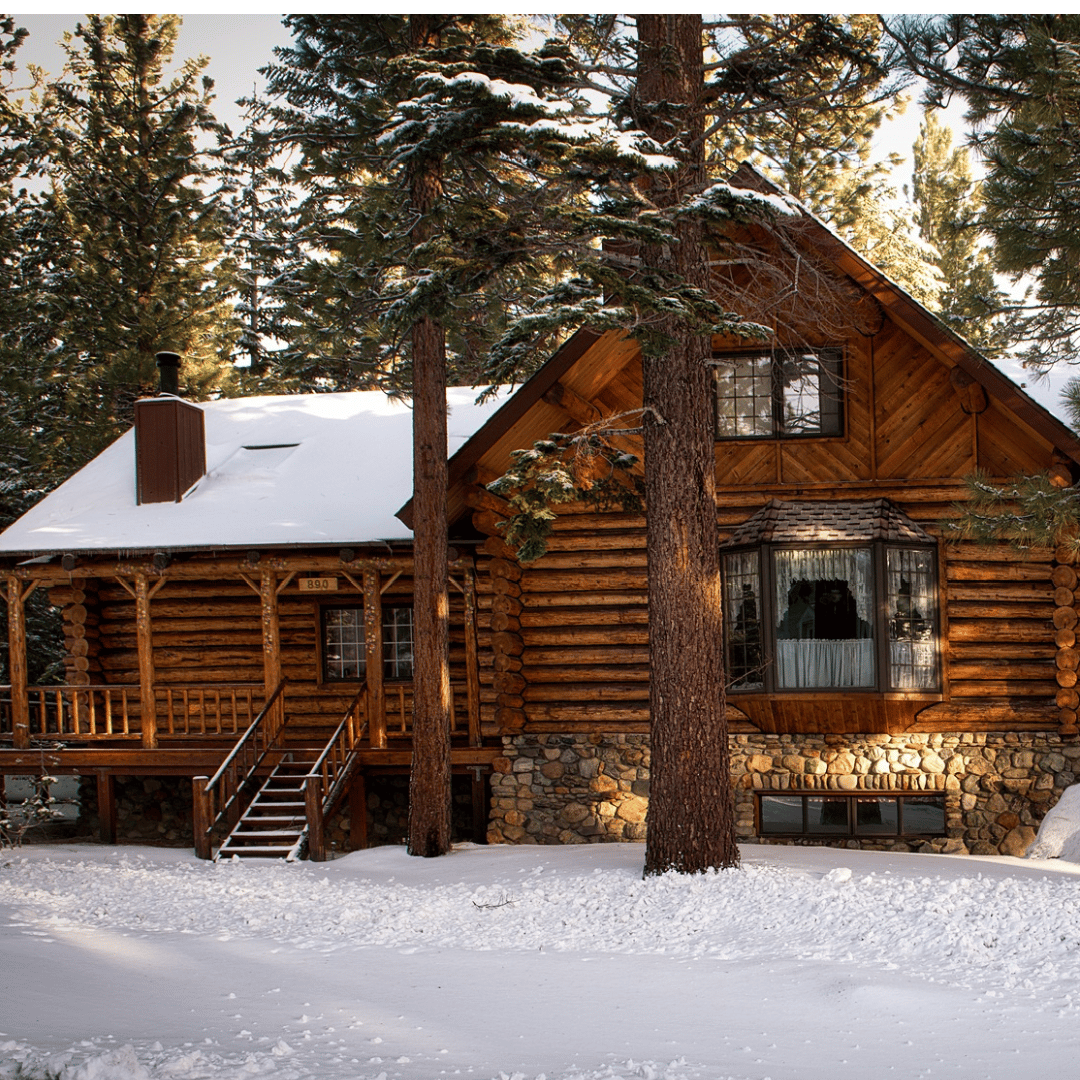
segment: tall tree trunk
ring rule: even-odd
[[[676,343],[665,356],[643,358],[650,665],[651,781],[645,873],[694,872],[738,865],[723,696],[721,596],[715,501],[715,465],[710,376],[705,361],[712,349],[708,336],[692,334],[673,320],[666,332]],[[638,15],[637,22],[640,50],[636,96],[649,113],[642,120],[650,135],[666,144],[675,135],[684,142],[683,166],[668,178],[670,189],[650,193],[668,205],[704,183],[702,27],[700,15]],[[642,246],[642,266],[675,273],[704,290],[709,283],[701,226],[682,222],[677,245]]]
[[[409,854],[430,857],[446,854],[450,847],[451,819],[450,710],[447,544],[447,437],[445,333],[441,322],[425,317],[412,330],[414,506],[414,635],[413,752],[410,785]],[[413,236],[420,245],[431,235],[430,216],[443,192],[438,161],[420,167],[412,180],[412,202],[420,220]],[[413,46],[428,44],[427,16],[412,16]]]

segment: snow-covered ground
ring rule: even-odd
[[[1080,1056],[1080,865],[1070,862],[885,854],[819,848],[747,847],[742,870],[702,876],[642,879],[640,845],[460,848],[439,861],[411,859],[399,848],[374,848],[325,864],[203,864],[182,851],[50,844],[0,854],[0,1077],[75,1080],[377,1078],[409,1080],[450,1077],[586,1080],[614,1077],[763,1080],[1062,1077],[1072,1075]]]

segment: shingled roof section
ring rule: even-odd
[[[721,546],[725,548],[750,546],[764,543],[785,544],[805,544],[825,542],[867,542],[875,540],[933,544],[935,539],[887,499],[881,498],[872,501],[827,502],[784,501],[773,499],[734,531]]]

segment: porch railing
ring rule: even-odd
[[[410,683],[386,683],[383,689],[387,736],[402,737],[410,735],[412,730],[413,688]],[[469,704],[467,683],[454,681],[451,685],[451,733],[464,735],[469,733]]]
[[[60,685],[27,687],[29,738],[40,740],[138,739],[141,734],[140,690],[137,684],[94,684],[82,686]],[[264,685],[260,683],[230,683],[211,686],[186,685],[157,687],[155,691],[158,732],[163,737],[235,736],[248,727],[259,710]],[[13,716],[11,686],[0,686],[0,736],[13,736]]]
[[[354,771],[357,759],[356,752],[360,745],[368,719],[363,714],[367,693],[366,688],[355,695],[338,727],[309,771],[303,787],[308,828],[308,843],[309,857],[314,861],[324,861],[326,855],[323,823],[341,797]]]

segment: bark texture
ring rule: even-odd
[[[712,347],[708,336],[695,335],[673,322],[666,332],[676,343],[665,356],[643,358],[650,658],[650,711],[652,767],[645,874],[675,871],[690,873],[738,865],[723,696],[721,597],[715,501],[715,470],[710,377],[705,361]],[[637,21],[640,49],[637,89],[645,129],[663,144],[677,136],[683,141],[682,167],[668,178],[669,189],[649,191],[656,201],[669,205],[704,183],[702,28],[699,15],[639,15]],[[689,221],[680,225],[678,244],[642,247],[642,269],[670,270],[703,289],[709,286],[701,226]]]
[[[409,835],[409,854],[431,858],[444,854],[450,849],[451,811],[449,616],[447,545],[447,437],[445,332],[441,322],[424,317],[412,329],[414,505],[414,643],[413,754],[410,783]],[[412,203],[419,219],[414,234],[419,245],[431,234],[430,216],[442,195],[441,171],[437,159],[419,165],[411,178]],[[414,47],[433,44],[428,16],[411,16],[410,25]]]

